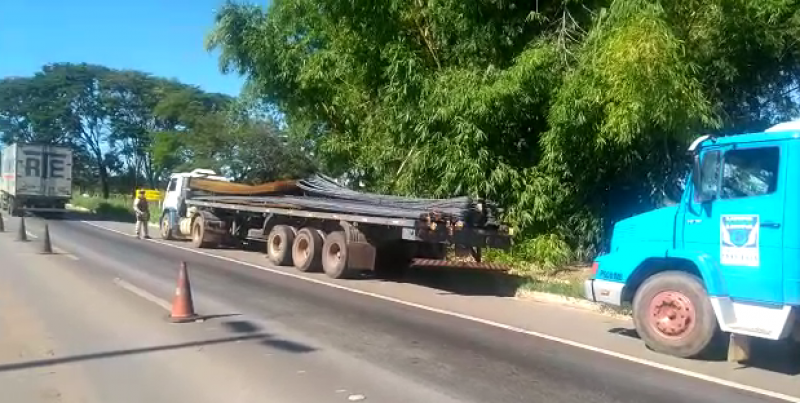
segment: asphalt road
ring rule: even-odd
[[[368,401],[413,401],[512,402],[670,402],[768,402],[777,400],[554,342],[450,316],[406,306],[259,270],[246,266],[105,231],[78,221],[50,221],[51,236],[58,247],[72,261],[69,265],[76,275],[89,281],[106,281],[111,278],[122,279],[166,300],[172,295],[179,261],[187,262],[196,303],[201,314],[238,316],[237,323],[255,323],[287,336],[281,346],[317,357],[319,362],[309,362],[325,370],[314,376],[315,380],[294,387],[311,389],[317,380],[338,374],[354,374],[369,383]],[[41,233],[39,221],[30,220],[31,231]]]

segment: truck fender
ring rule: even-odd
[[[725,294],[725,290],[716,261],[706,254],[674,250],[654,249],[644,250],[628,251],[624,253],[613,253],[599,257],[595,261],[599,263],[599,270],[596,275],[597,279],[624,284],[620,297],[622,302],[631,302],[639,286],[649,277],[659,272],[667,270],[680,270],[689,272],[700,276],[710,296],[721,295]],[[625,268],[634,268],[626,273]]]
[[[711,296],[722,296],[727,295],[727,291],[723,278],[722,280],[721,272],[718,261],[708,254],[694,251],[678,250],[669,250],[667,253],[667,258],[677,259],[681,259],[692,263],[699,272],[706,287],[707,293]]]

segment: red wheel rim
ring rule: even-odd
[[[649,307],[649,326],[663,337],[673,339],[684,337],[694,329],[696,322],[696,313],[693,304],[689,298],[680,292],[674,291],[663,291],[655,296],[651,301]]]

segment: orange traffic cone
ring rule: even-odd
[[[194,312],[194,310],[190,284],[188,276],[187,267],[185,262],[181,262],[181,265],[178,278],[178,282],[173,301],[171,312],[169,319],[171,323],[180,323],[196,321],[201,318]]]

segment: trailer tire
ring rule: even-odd
[[[352,273],[347,267],[347,262],[348,252],[345,232],[341,231],[336,231],[328,234],[325,238],[322,254],[322,266],[325,273],[330,277],[336,279],[342,279],[349,278]]]
[[[297,234],[292,245],[292,258],[295,268],[302,272],[316,272],[322,270],[322,253],[324,240],[320,232],[315,229],[306,227],[301,229]]]
[[[683,358],[695,358],[709,353],[715,339],[719,332],[716,317],[704,286],[698,277],[689,273],[678,271],[665,271],[657,274],[647,279],[637,291],[633,301],[633,321],[639,336],[649,348],[657,352]]]
[[[202,215],[198,215],[192,223],[192,229],[191,233],[192,245],[197,248],[210,248],[214,246],[214,242],[207,239],[205,228],[204,219]]]
[[[272,228],[269,234],[267,242],[267,255],[272,263],[279,266],[288,266],[292,265],[292,246],[294,242],[295,232],[291,227],[284,225],[277,225]]]

